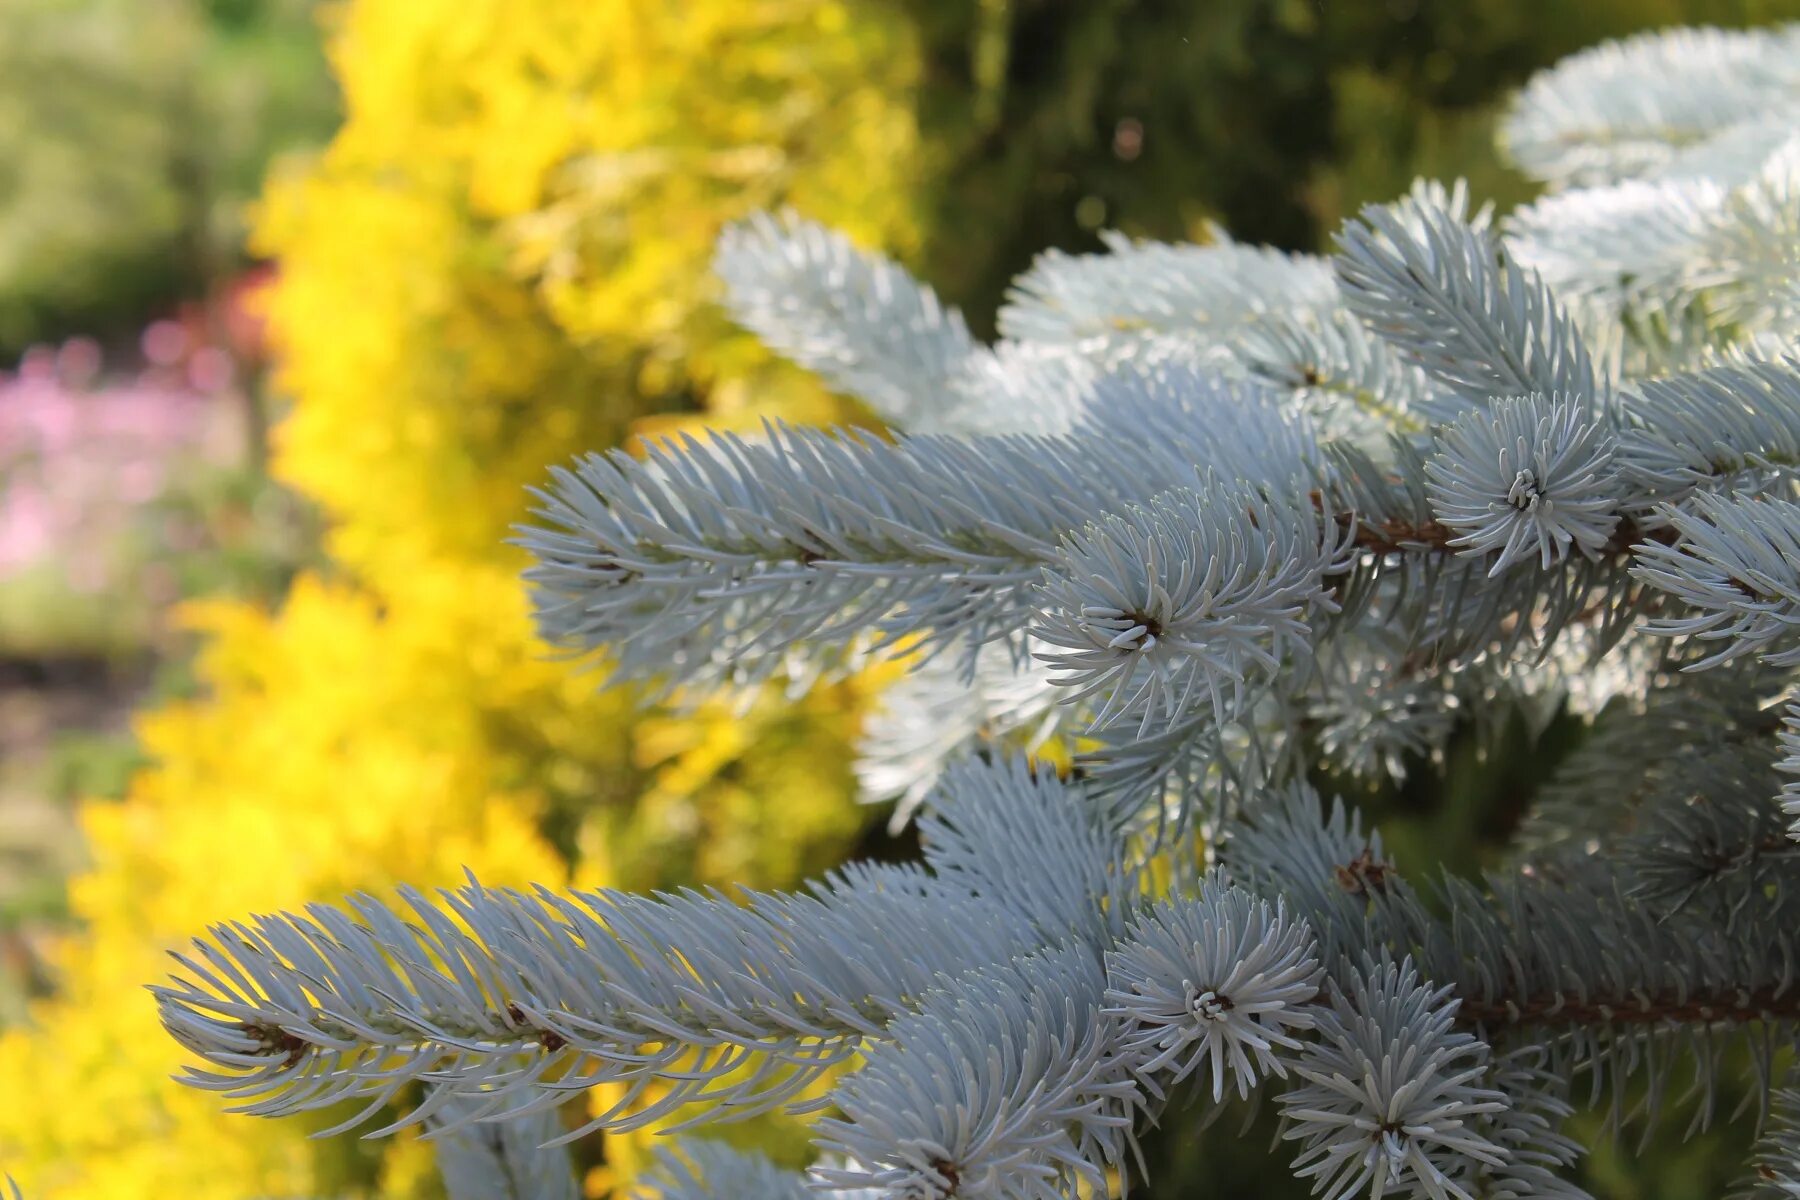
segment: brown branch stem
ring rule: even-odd
[[[1546,1025],[1656,1025],[1771,1022],[1800,1022],[1800,987],[1770,986],[1750,991],[1734,989],[1727,993],[1709,994],[1692,991],[1606,999],[1548,995],[1482,1000],[1463,999],[1456,1020],[1465,1025],[1499,1026]]]
[[[1372,521],[1352,511],[1338,511],[1330,515],[1340,528],[1352,531],[1352,542],[1358,549],[1377,554],[1397,553],[1408,550],[1454,551],[1453,540],[1458,536],[1455,531],[1434,520],[1415,522],[1400,520]],[[1620,521],[1604,551],[1610,555],[1623,555],[1634,546],[1647,542],[1672,543],[1678,535],[1671,529],[1646,530],[1635,521]],[[1323,511],[1324,496],[1315,491],[1310,497],[1315,507]]]

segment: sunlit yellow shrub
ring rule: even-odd
[[[217,1102],[167,1084],[175,1060],[162,1045],[141,982],[159,973],[157,959],[188,930],[219,916],[387,882],[409,870],[448,880],[468,861],[498,882],[567,875],[533,823],[539,804],[496,787],[492,766],[465,748],[482,740],[482,713],[451,712],[437,725],[407,692],[406,677],[424,671],[471,683],[454,621],[385,620],[371,598],[311,582],[299,586],[278,621],[241,609],[218,608],[205,615],[214,632],[202,669],[219,686],[216,700],[169,706],[141,720],[144,747],[165,765],[139,777],[126,804],[88,807],[84,819],[94,865],[73,884],[72,903],[91,929],[61,956],[63,998],[39,1012],[41,1030],[0,1040],[0,1076],[11,1099],[0,1110],[10,1169],[32,1182],[36,1194],[147,1195],[176,1186],[197,1197],[303,1193],[313,1189],[312,1148],[272,1122],[218,1120]]]
[[[507,535],[547,464],[620,439],[655,411],[739,423],[771,411],[804,420],[838,413],[837,404],[797,374],[769,363],[708,304],[705,264],[719,225],[751,210],[791,202],[876,244],[908,250],[925,163],[911,114],[919,59],[908,30],[886,6],[849,0],[354,0],[336,11],[335,59],[349,117],[321,161],[273,182],[259,214],[259,247],[282,265],[270,312],[292,410],[276,431],[276,470],[330,517],[331,572],[303,578],[273,615],[221,603],[196,614],[209,639],[197,672],[204,694],[145,715],[140,730],[153,763],[120,804],[85,811],[93,865],[72,883],[72,908],[86,927],[60,949],[61,993],[0,1039],[0,1162],[35,1200],[429,1195],[437,1184],[414,1141],[308,1143],[297,1124],[237,1117],[167,1081],[181,1061],[139,983],[159,974],[158,957],[207,921],[397,882],[452,883],[467,864],[493,884],[574,880],[640,887],[693,878],[780,883],[836,859],[861,822],[845,800],[858,685],[826,690],[795,711],[766,700],[741,720],[722,709],[641,720],[534,640]]]
[[[904,29],[879,5],[799,0],[687,3],[557,0],[420,3],[358,0],[339,41],[350,122],[316,170],[272,187],[261,228],[262,245],[285,261],[272,316],[288,351],[283,378],[302,402],[279,432],[281,470],[337,519],[334,549],[369,576],[409,572],[417,558],[443,554],[494,559],[509,523],[524,515],[523,488],[575,450],[613,442],[629,419],[653,408],[706,406],[720,387],[803,416],[829,412],[819,391],[790,372],[776,370],[712,308],[706,263],[722,222],[784,202],[831,214],[869,242],[905,248],[916,237],[909,213],[919,162],[908,97],[917,63]]]

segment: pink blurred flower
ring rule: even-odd
[[[154,366],[167,367],[177,365],[188,352],[190,347],[188,331],[177,320],[164,319],[155,322],[148,326],[141,336],[140,345],[145,358]]]
[[[233,381],[234,370],[231,356],[217,347],[201,347],[192,354],[187,363],[187,380],[195,390],[205,393],[213,393],[225,390]]]
[[[143,506],[162,496],[181,464],[195,460],[228,461],[238,443],[232,426],[238,412],[226,393],[231,377],[229,357],[214,349],[211,358],[193,354],[182,372],[147,374],[134,380],[102,382],[98,345],[80,338],[58,348],[35,347],[24,356],[15,375],[0,375],[0,584],[28,568],[51,567],[75,591],[96,591],[125,584],[116,574],[131,557],[126,547]],[[146,352],[160,338],[165,351],[172,338],[145,333]],[[185,329],[172,323],[167,323],[187,351]]]
[[[66,341],[56,352],[56,369],[59,378],[69,385],[75,387],[87,387],[96,380],[102,367],[102,354],[98,343],[91,338],[77,337]]]

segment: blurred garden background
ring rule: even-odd
[[[855,804],[853,742],[878,678],[751,710],[642,715],[533,641],[508,532],[550,462],[678,426],[862,419],[850,404],[761,352],[720,314],[706,264],[722,224],[785,204],[898,256],[984,327],[1011,277],[1042,249],[1097,250],[1099,232],[1195,239],[1215,220],[1243,239],[1314,250],[1361,203],[1392,198],[1416,175],[1459,177],[1506,207],[1531,194],[1493,149],[1494,113],[1531,72],[1597,40],[1655,26],[1800,20],[1800,0],[265,0],[0,0],[0,1162],[32,1200],[439,1197],[430,1154],[413,1139],[307,1141],[307,1122],[245,1119],[168,1081],[181,1061],[142,988],[204,923],[403,882],[449,884],[469,865],[491,884],[787,884],[857,854],[906,855],[880,811]],[[1470,818],[1517,783],[1499,758],[1441,797],[1383,796],[1402,861],[1475,865],[1494,831]],[[1720,1194],[1723,1178],[1704,1140],[1677,1156],[1597,1155],[1589,1182],[1599,1195],[1673,1200]],[[1153,1146],[1177,1195],[1261,1195],[1226,1132]],[[629,1180],[641,1138],[583,1145],[589,1195]],[[791,1153],[795,1135],[765,1121],[736,1135]]]

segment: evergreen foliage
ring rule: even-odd
[[[898,1200],[1096,1196],[1144,1182],[1138,1140],[1150,1125],[1206,1121],[1230,1095],[1272,1100],[1298,1176],[1322,1196],[1579,1197],[1569,1113],[1594,1104],[1658,1127],[1672,1077],[1691,1074],[1702,1126],[1726,1077],[1745,1074],[1766,1130],[1747,1189],[1780,1196],[1800,1174],[1791,1072],[1800,1019],[1793,840],[1794,668],[1800,661],[1800,509],[1792,448],[1800,421],[1800,152],[1767,113],[1796,96],[1791,31],[1647,36],[1573,57],[1525,90],[1506,127],[1508,145],[1559,191],[1498,225],[1459,188],[1425,184],[1347,224],[1330,259],[1248,248],[1115,242],[1108,255],[1044,257],[1009,298],[994,347],[890,264],[794,217],[728,234],[720,257],[743,323],[903,426],[894,439],[770,427],[588,457],[554,475],[523,541],[543,635],[679,696],[785,676],[810,685],[887,654],[926,655],[904,699],[972,720],[887,722],[872,755],[919,800],[924,865],[848,867],[797,893],[466,887],[218,924],[156,992],[164,1024],[194,1058],[187,1080],[265,1116],[360,1100],[362,1121],[401,1105],[464,1153],[483,1123],[542,1122],[572,1093],[604,1082],[624,1099],[537,1150],[556,1177],[554,1141],[677,1115],[721,1121],[782,1107],[814,1113],[819,1159],[804,1178],[699,1140],[663,1157],[650,1196],[800,1196],[811,1185]],[[1449,711],[1526,712],[1549,703],[1593,714],[1594,734],[1543,792],[1506,865],[1479,877],[1410,878],[1362,819],[1308,781],[1326,753],[1376,772],[1440,741]],[[1014,739],[1041,720],[1044,688],[1084,751],[1065,772],[983,736],[973,721],[1015,696]]]

